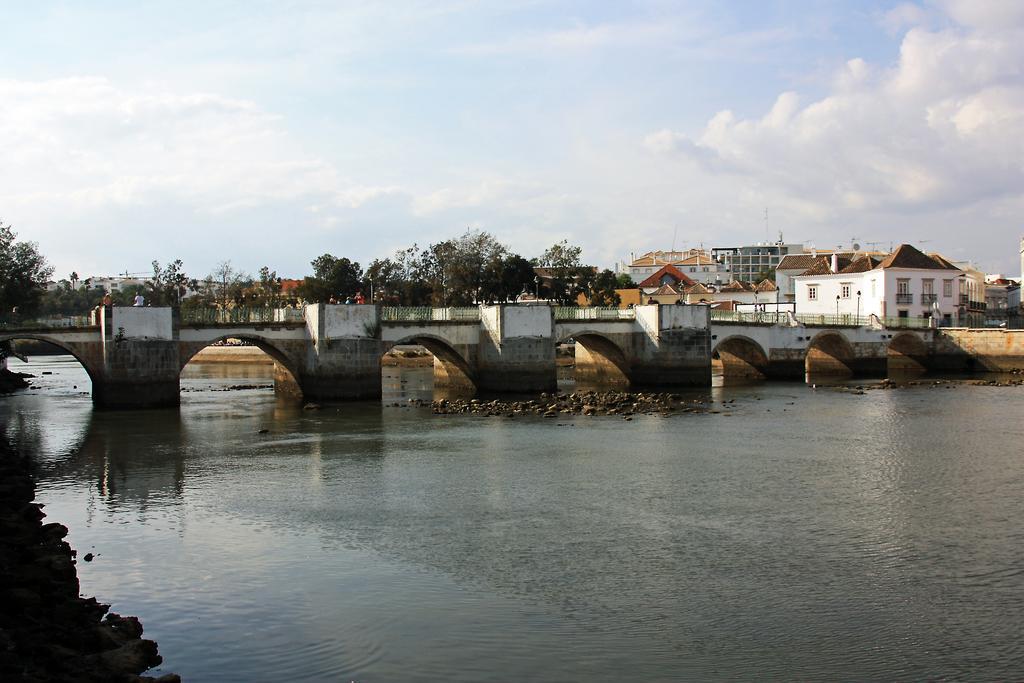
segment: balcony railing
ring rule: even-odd
[[[180,312],[181,325],[230,324],[251,324],[301,322],[305,319],[303,309],[253,307],[239,306],[226,308],[211,307],[191,308],[183,308]]]
[[[393,322],[460,321],[480,321],[480,309],[476,307],[448,307],[444,308],[424,307],[381,307],[381,320]]]
[[[936,303],[938,299],[938,295],[931,293],[925,293],[921,295],[921,305],[930,305]]]
[[[904,304],[906,305],[913,304],[913,294],[907,293],[896,293],[896,304]]]
[[[959,305],[966,306],[968,305],[969,301],[969,296],[966,294],[960,294],[959,297]]]
[[[630,320],[635,319],[635,310],[628,308],[600,307],[567,307],[555,307],[555,319],[564,321],[571,320]]]

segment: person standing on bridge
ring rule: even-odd
[[[136,307],[141,307],[145,305],[145,300],[142,294],[139,293],[135,296],[133,306]]]
[[[355,297],[355,304],[361,305],[366,303],[365,298],[361,291],[362,290],[357,290]]]

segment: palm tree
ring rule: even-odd
[[[75,270],[70,273],[69,279],[72,285],[72,289],[77,290],[77,284],[79,280],[79,276]]]

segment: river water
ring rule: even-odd
[[[97,559],[78,563],[83,592],[141,619],[171,670],[191,681],[546,681],[746,679],[1020,679],[1024,674],[1024,388],[955,384],[853,393],[789,382],[709,389],[721,412],[699,415],[543,419],[436,416],[404,399],[431,395],[430,370],[386,370],[386,400],[302,409],[263,388],[223,391],[232,385],[269,386],[266,367],[188,367],[180,411],[93,412],[85,372],[66,356],[31,362],[39,388],[0,399],[0,416],[7,434],[37,455],[39,497],[51,519],[69,525],[71,545]]]

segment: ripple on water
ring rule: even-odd
[[[264,395],[197,394],[180,409],[123,419],[35,396],[24,399],[16,428],[42,450],[41,494],[52,517],[69,525],[76,548],[96,548],[97,560],[81,566],[83,590],[141,617],[173,669],[193,680],[699,680],[715,678],[1011,679],[1024,670],[1023,633],[1011,616],[1024,610],[1024,574],[1017,555],[1024,539],[1024,467],[1018,455],[1020,430],[1004,421],[1024,408],[1020,391],[989,388],[980,402],[970,386],[943,392],[912,388],[860,396],[786,385],[715,389],[716,401],[735,399],[733,419],[709,414],[695,419],[563,420],[582,428],[565,430],[548,421],[447,417],[359,404],[306,412]]]

